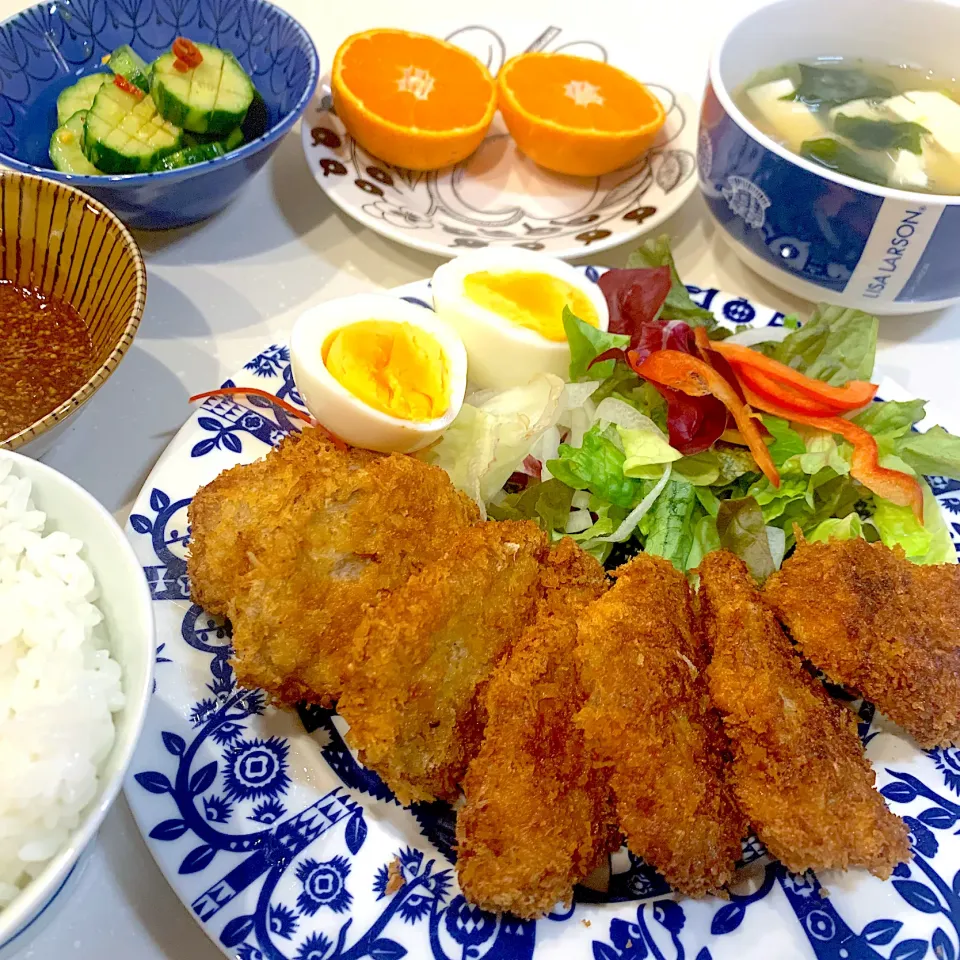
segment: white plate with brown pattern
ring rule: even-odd
[[[445,257],[486,246],[517,246],[568,259],[627,243],[653,230],[680,208],[696,186],[697,107],[692,98],[653,78],[640,76],[628,63],[616,63],[645,82],[666,108],[666,124],[651,149],[630,165],[600,177],[577,177],[555,174],[537,166],[517,148],[498,113],[481,145],[466,161],[429,173],[392,167],[366,152],[349,134],[333,110],[326,77],[303,119],[302,146],[312,172],[319,186],[344,213],[379,233],[407,246]],[[527,51],[563,52],[608,61],[606,46],[551,25],[540,31],[519,25],[496,27],[467,25],[447,33],[445,38],[477,56],[495,74],[509,57]]]

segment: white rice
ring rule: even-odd
[[[54,857],[80,822],[99,785],[98,769],[111,749],[115,734],[112,714],[123,706],[120,665],[110,657],[101,614],[94,602],[98,593],[92,570],[79,555],[84,543],[59,531],[45,531],[46,518],[30,500],[31,482],[12,473],[12,461],[0,459],[0,910]]]

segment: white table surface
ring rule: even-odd
[[[189,413],[188,396],[221,383],[267,344],[285,336],[298,312],[310,304],[346,294],[402,284],[431,275],[440,260],[386,241],[342,216],[314,184],[295,132],[287,137],[272,160],[231,207],[208,222],[181,230],[137,235],[149,268],[147,308],[136,341],[122,364],[46,461],[84,485],[122,520],[152,465]],[[44,928],[18,951],[23,960],[52,960],[67,956],[81,960],[214,960],[222,956],[180,904],[154,864],[122,797],[113,808],[71,895],[60,898]],[[491,26],[508,18],[530,20],[533,37],[550,24],[608,44],[612,60],[648,77],[662,77],[698,96],[702,90],[709,50],[726,20],[760,0],[670,0],[666,3],[608,0],[483,0],[482,19]],[[960,308],[943,313],[883,320],[881,361],[886,372],[912,392],[953,411],[960,358]],[[698,195],[668,225],[681,274],[689,282],[744,294],[788,312],[808,307],[774,289],[740,265],[715,236]],[[393,25],[437,31],[450,24],[450,5],[439,0],[328,2],[321,0],[280,0],[311,31],[326,69],[338,44],[348,33],[374,26]],[[622,266],[630,248],[619,248],[597,257],[594,262]],[[0,0],[0,19],[28,4],[12,0]],[[474,9],[458,18],[459,24],[481,15]]]

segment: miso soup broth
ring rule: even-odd
[[[734,101],[748,119],[764,133],[798,155],[831,170],[871,183],[905,190],[960,195],[960,85],[955,77],[946,77],[912,66],[857,59],[827,58],[787,64],[760,72],[734,92]]]

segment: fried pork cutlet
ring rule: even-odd
[[[862,866],[885,880],[897,864],[910,858],[907,826],[889,810],[874,786],[875,776],[859,741],[854,713],[829,697],[822,684],[804,669],[769,608],[764,605],[744,562],[726,551],[710,553],[700,566],[699,603],[702,629],[713,655],[707,673],[710,694],[735,753],[729,775],[738,803],[768,850],[792,872]]]
[[[676,890],[695,896],[718,890],[731,880],[747,826],[723,777],[724,754],[728,747],[718,716],[709,704],[705,678],[706,657],[694,627],[687,579],[665,559],[641,554],[615,572],[616,585],[580,615],[576,655],[588,700],[576,717],[589,745],[608,769],[620,826],[631,851],[653,865]]]
[[[209,613],[226,617],[241,580],[249,571],[254,558],[262,555],[262,544],[276,529],[295,489],[306,479],[324,478],[326,485],[332,485],[337,477],[371,462],[377,455],[366,451],[338,448],[321,430],[309,429],[289,436],[262,459],[223,471],[214,480],[198,490],[189,508],[189,518],[192,531],[188,569],[192,599]]]
[[[233,626],[234,668],[241,686],[262,687],[283,703],[294,703],[302,699],[329,705],[340,696],[345,668],[354,660],[353,635],[366,609],[443,553],[457,533],[479,518],[474,504],[454,489],[445,472],[404,455],[378,456],[363,451],[337,449],[316,430],[304,430],[300,437],[290,436],[263,461],[230,470],[199,491],[191,507],[192,543],[188,569],[195,599],[209,610],[229,616]]]
[[[955,565],[923,566],[910,563],[901,550],[856,539],[843,542],[800,544],[791,558],[767,582],[763,597],[790,631],[805,656],[833,682],[859,692],[912,735],[924,749],[960,742],[960,582],[960,567]]]
[[[485,720],[482,699],[485,685],[498,661],[512,646],[534,617],[541,561],[548,552],[546,537],[532,522],[483,522],[449,538],[449,552],[368,611],[357,632],[358,665],[337,708],[350,725],[347,742],[358,750],[361,762],[378,773],[402,803],[457,798],[457,785],[480,746]]]
[[[613,826],[607,779],[587,752],[582,732],[572,722],[584,699],[573,655],[576,645],[578,612],[604,592],[608,583],[601,565],[566,538],[551,553],[543,567],[538,618],[494,672],[486,692],[485,705],[488,717],[480,752],[470,765],[463,786],[466,800],[457,817],[457,878],[467,899],[485,909],[531,919],[545,915],[560,902],[571,902],[574,884],[585,878],[620,841]]]

